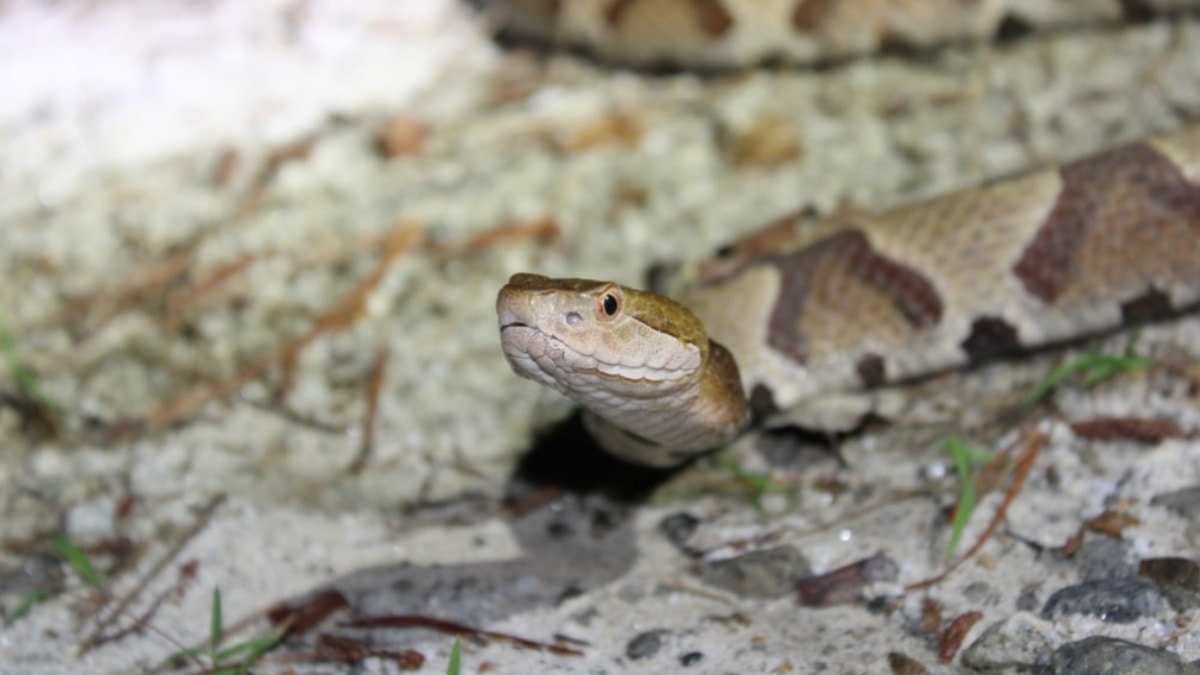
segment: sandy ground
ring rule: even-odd
[[[746,442],[729,460],[787,485],[753,504],[742,484],[714,460],[668,478],[605,462],[568,431],[535,445],[534,438],[570,410],[550,393],[513,376],[498,352],[493,305],[496,290],[512,272],[601,277],[637,284],[653,261],[695,258],[789,211],[885,207],[1178,126],[1200,114],[1200,23],[1188,18],[1024,39],[1004,46],[962,46],[931,55],[713,78],[633,75],[569,57],[499,50],[467,8],[451,2],[0,2],[0,314],[13,341],[0,382],[0,603],[7,617],[40,589],[52,596],[0,631],[0,670],[7,673],[142,672],[208,637],[213,589],[220,588],[226,623],[322,588],[335,590],[359,616],[414,614],[446,618],[582,651],[570,656],[476,638],[464,641],[464,672],[886,672],[892,652],[941,673],[965,666],[938,664],[935,605],[946,620],[978,610],[968,646],[992,623],[1028,616],[1053,645],[1106,634],[1200,660],[1197,608],[1157,610],[1126,624],[1075,614],[1051,621],[1035,618],[1048,596],[1082,577],[1078,562],[1056,551],[1096,515],[1130,516],[1117,534],[1127,558],[1200,557],[1197,527],[1151,498],[1200,483],[1196,374],[1200,324],[1195,316],[1147,330],[1137,344],[1161,366],[1093,389],[1069,386],[1035,425],[1048,440],[998,534],[957,574],[925,591],[902,591],[943,568],[942,509],[954,502],[951,460],[939,448],[952,430],[990,448],[1027,447],[1029,438],[989,422],[1063,359],[1062,352],[923,384],[896,423],[860,435],[805,470],[770,465]],[[696,574],[714,561],[786,543],[798,548],[819,573],[883,552],[898,565],[898,579],[868,587],[869,606],[801,607],[791,591],[763,598],[729,591]],[[419,651],[427,673],[444,672],[452,639],[448,634],[335,626],[313,631],[268,658],[255,672],[400,672],[400,650]],[[1101,415],[1168,416],[1186,433],[1148,445],[1082,440],[1067,423]],[[91,588],[54,551],[57,533],[86,549],[107,580],[104,591]],[[663,518],[687,512],[698,521],[682,552],[658,527]],[[987,493],[963,540],[979,537],[1004,493]],[[320,635],[349,634],[375,652],[314,645]],[[36,390],[55,415],[17,386],[22,368],[36,374]],[[1127,335],[1079,348],[1121,351]],[[206,655],[181,669],[202,670]]]

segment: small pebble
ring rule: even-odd
[[[1016,601],[1016,609],[1021,611],[1032,612],[1036,610],[1040,603],[1038,599],[1038,595],[1040,588],[1040,584],[1031,584],[1022,588]]]
[[[1161,493],[1151,499],[1151,504],[1162,506],[1189,520],[1195,520],[1200,519],[1200,484],[1171,492]]]
[[[982,670],[1011,668],[1024,669],[1049,666],[1055,649],[1050,626],[1044,621],[1026,612],[1018,612],[989,626],[963,653],[962,661],[965,665]]]
[[[65,527],[67,536],[79,546],[117,536],[116,499],[108,497],[100,497],[90,501],[77,504],[67,512]]]
[[[1139,566],[1138,574],[1155,582],[1172,607],[1179,612],[1185,612],[1200,606],[1200,563],[1191,559],[1176,557],[1165,557],[1142,560]]]
[[[667,632],[659,629],[644,632],[631,639],[627,645],[625,652],[626,656],[632,660],[638,660],[650,657],[656,654],[662,648],[662,636]]]
[[[1054,619],[1069,614],[1083,614],[1094,615],[1108,623],[1129,623],[1141,617],[1157,614],[1161,610],[1163,598],[1156,585],[1147,579],[1138,577],[1086,581],[1060,589],[1051,595],[1040,614],[1046,619]]]
[[[737,557],[708,563],[701,572],[701,578],[706,583],[745,597],[766,598],[782,597],[792,593],[796,581],[811,574],[811,566],[808,560],[796,549],[788,544],[770,549],[750,552]]]
[[[686,555],[693,556],[697,553],[686,544],[692,536],[700,523],[700,519],[686,512],[678,512],[665,517],[659,522],[658,529],[673,546]]]
[[[1137,574],[1126,544],[1118,540],[1104,537],[1086,542],[1080,549],[1077,556],[1081,578],[1085,580],[1095,580],[1122,577],[1131,577]]]
[[[1155,649],[1124,640],[1100,636],[1093,636],[1061,646],[1053,655],[1053,672],[1057,675],[1183,675],[1194,675],[1194,668],[1184,664],[1178,655],[1164,650]]]
[[[929,671],[926,667],[918,661],[900,652],[890,652],[887,657],[890,669],[894,675],[924,675]]]
[[[995,595],[990,585],[984,582],[972,582],[965,587],[962,592],[963,598],[972,604],[976,605],[983,604],[989,599],[989,595]]]

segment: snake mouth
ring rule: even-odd
[[[511,328],[534,328],[532,324],[525,320],[531,318],[526,312],[518,311],[509,303],[502,302],[498,305],[499,323],[501,332]]]

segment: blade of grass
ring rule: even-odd
[[[40,590],[34,592],[22,599],[20,603],[4,618],[4,626],[8,627],[14,624],[27,614],[37,605],[52,597],[52,593],[44,590]]]
[[[260,656],[277,643],[283,635],[283,631],[277,631],[263,637],[240,643],[214,653],[214,660],[217,664],[244,655],[240,666],[248,668]]]
[[[1046,443],[1047,437],[1031,429],[1026,427],[1019,442],[1024,446],[1018,458],[1015,472],[1005,492],[1003,500],[983,532],[965,553],[939,573],[931,577],[905,585],[905,590],[909,592],[930,587],[943,581],[968,560],[977,554],[996,531],[1006,516],[1009,508],[1016,498],[1029,475],[1040,452]]]
[[[728,458],[720,458],[719,462],[721,467],[730,473],[747,488],[747,495],[752,507],[761,517],[766,517],[766,512],[761,502],[761,497],[765,492],[785,489],[789,485],[774,479],[769,474],[760,474],[747,471]]]
[[[281,641],[288,632],[287,627],[281,627],[270,635],[252,642],[253,648],[247,656],[242,667],[239,672],[239,675],[248,675],[250,667],[260,659],[267,651],[271,649]]]
[[[181,662],[185,659],[190,659],[207,654],[208,650],[204,647],[194,647],[176,651],[169,655],[165,661],[170,662]]]
[[[15,341],[7,326],[6,321],[0,315],[0,350],[3,354],[6,365],[21,391],[43,407],[52,408],[56,406],[41,392],[36,376],[20,359],[17,353]]]
[[[223,614],[220,590],[219,587],[214,587],[210,620],[210,651],[214,656],[213,658],[214,662],[221,661],[215,655],[217,654],[223,637]]]
[[[54,547],[64,559],[88,584],[95,588],[100,589],[106,587],[106,581],[93,565],[87,555],[65,536],[58,536],[53,539]]]
[[[980,456],[983,452],[968,445],[957,435],[951,435],[944,443],[944,448],[954,459],[958,475],[959,485],[958,501],[945,554],[948,561],[952,557],[959,544],[966,525],[973,511],[976,498],[976,486],[971,474],[973,459]]]
[[[1081,373],[1085,386],[1091,386],[1122,373],[1146,369],[1154,364],[1153,359],[1136,355],[1135,350],[1138,335],[1135,331],[1130,337],[1123,354],[1119,356],[1107,355],[1096,352],[1089,352],[1067,362],[1056,368],[1040,382],[1026,401],[1025,408],[1031,408],[1045,398],[1047,394],[1065,379],[1077,373]]]
[[[213,675],[220,674],[231,675],[248,673],[250,669],[264,653],[277,644],[287,632],[288,626],[282,626],[268,635],[243,642],[221,649],[220,645],[224,639],[223,610],[222,596],[219,587],[214,587],[211,606],[209,643],[207,649],[200,647],[183,650],[169,656],[168,662],[207,654],[210,662],[209,670]],[[237,663],[226,663],[236,659]]]
[[[447,667],[447,675],[460,675],[461,666],[460,645],[460,639],[456,637],[452,646]]]

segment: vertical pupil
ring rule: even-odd
[[[603,307],[604,311],[608,316],[612,316],[617,312],[618,306],[616,298],[612,295],[606,295],[603,301]]]

